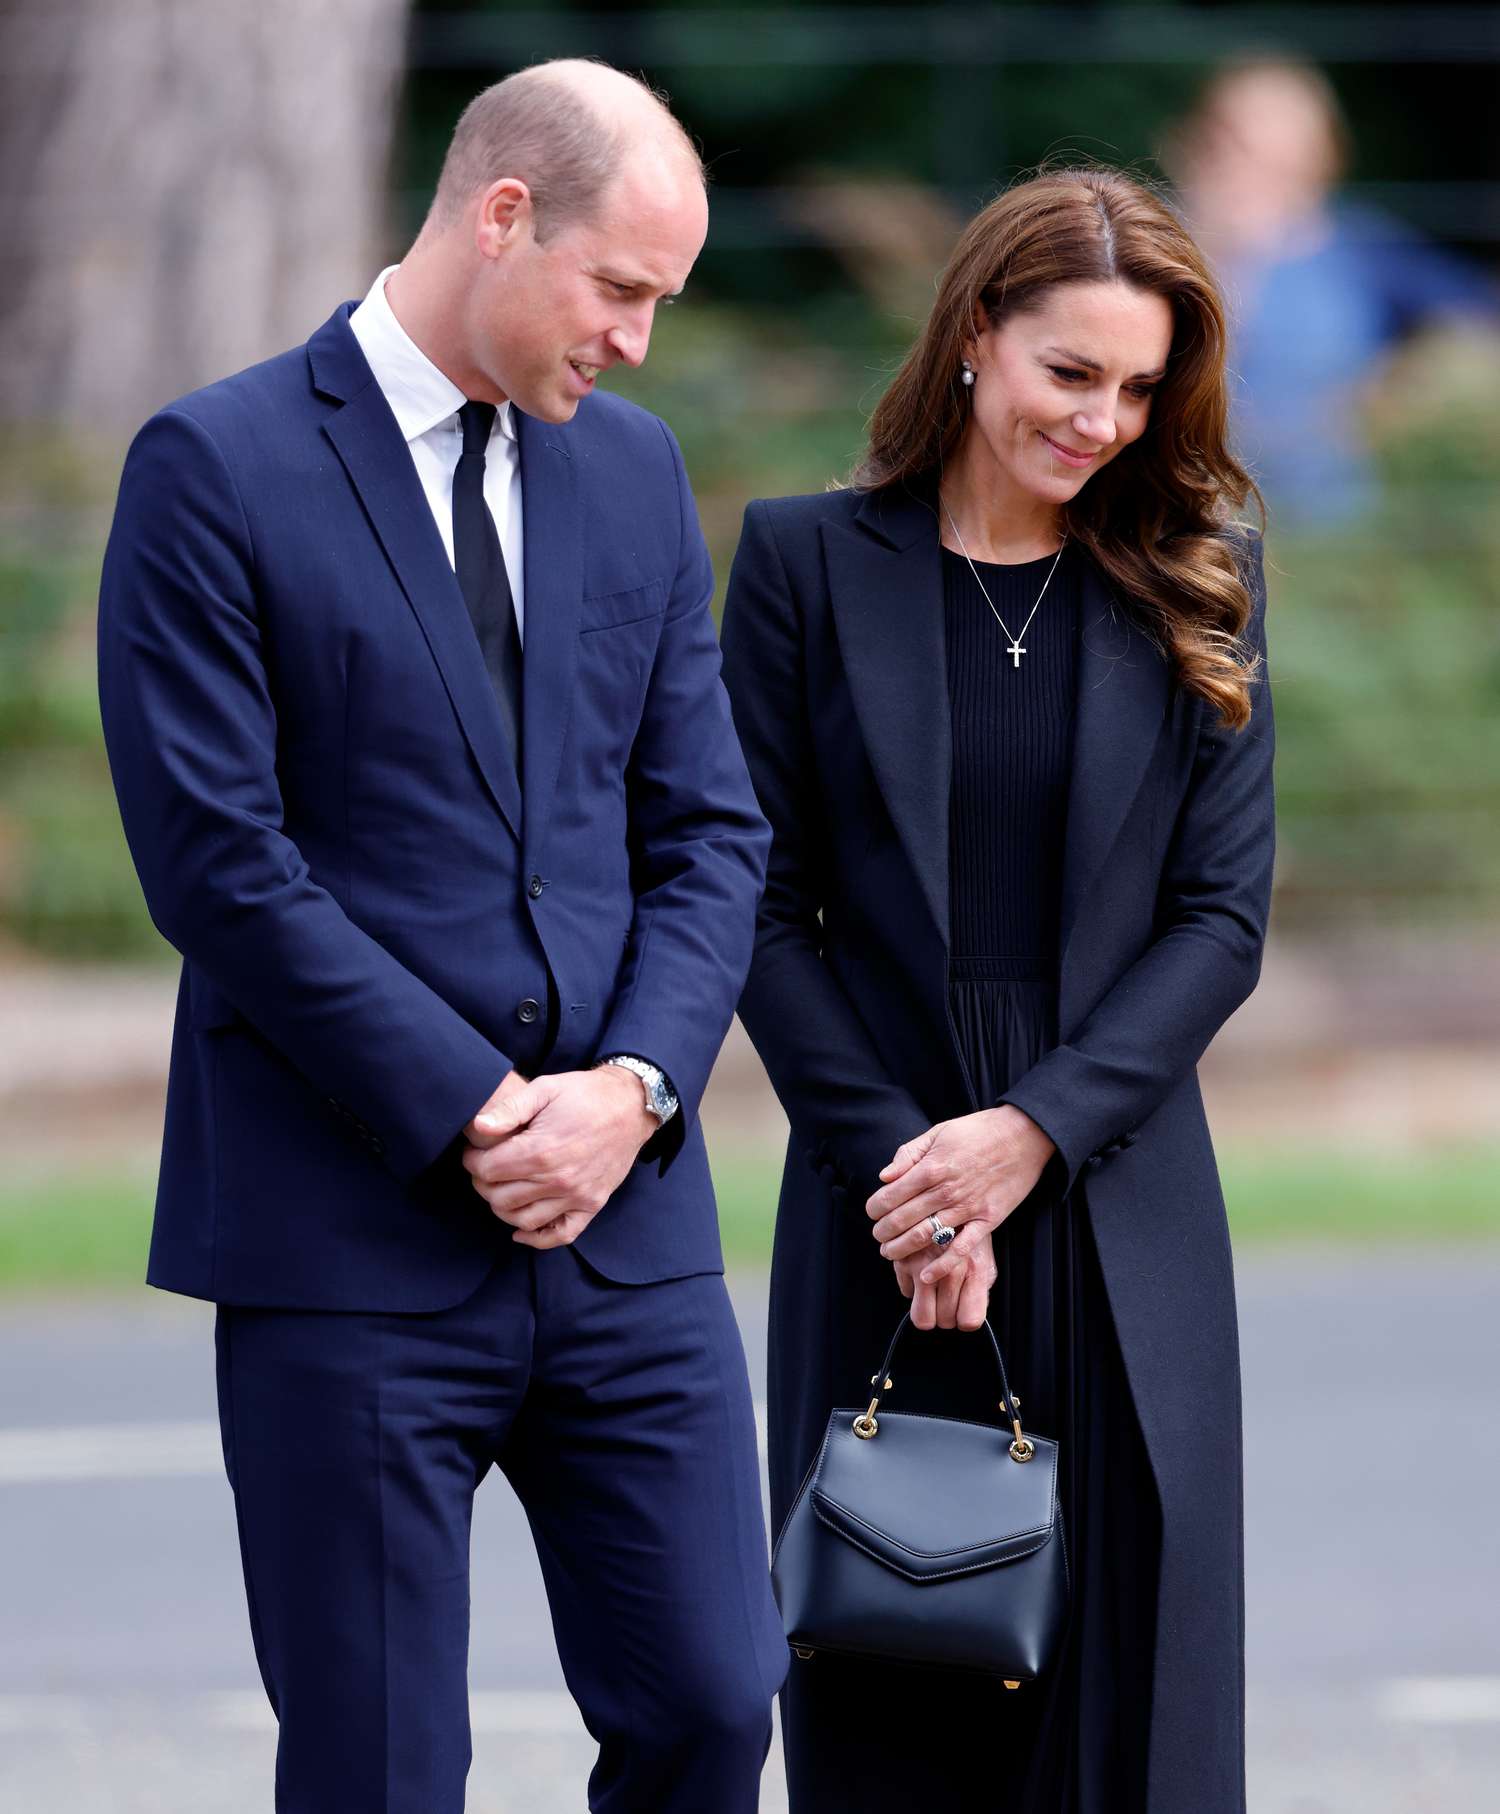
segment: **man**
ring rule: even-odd
[[[709,566],[675,441],[659,421],[593,388],[601,369],[644,359],[656,305],[680,291],[707,231],[702,168],[678,124],[643,86],[601,65],[563,61],[526,71],[481,94],[459,121],[428,220],[404,261],[297,350],[170,405],[132,446],[105,564],[99,625],[103,719],[126,831],[155,922],[183,954],[150,1282],[216,1301],[220,1410],[257,1656],[280,1725],[276,1808],[302,1814],[441,1814],[462,1808],[467,1764],[468,1533],[473,1490],[493,1462],[519,1492],[535,1534],[566,1674],[600,1748],[590,1806],[661,1814],[751,1811],[787,1652],[769,1593],[746,1368],[724,1289],[708,1166],[694,1112],[746,972],[767,843],[719,682]]]

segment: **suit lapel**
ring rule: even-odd
[[[927,503],[903,494],[866,496],[851,529],[829,523],[823,529],[833,611],[844,665],[869,759],[896,830],[945,945],[949,936],[948,828],[951,745],[940,556],[935,517]]]
[[[1091,890],[1104,867],[1142,782],[1166,722],[1169,675],[1164,657],[1117,600],[1105,575],[1092,560],[1084,561],[1075,721],[1063,860],[1060,950],[1064,957]]]
[[[380,388],[374,381],[347,324],[347,310],[340,310],[310,344],[309,351],[317,387],[343,405],[324,425],[426,637],[464,733],[501,814],[518,837],[521,823],[521,795],[499,712],[461,592],[406,445]]]
[[[572,705],[583,582],[582,524],[577,504],[577,470],[559,429],[515,412],[522,477],[524,538],[523,779],[526,818],[530,826],[540,828],[547,823]]]

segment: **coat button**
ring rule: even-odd
[[[528,886],[528,893],[533,900],[539,898],[543,892],[545,884],[539,874],[532,874],[529,879]]]
[[[516,1011],[517,1017],[523,1024],[530,1024],[536,1020],[540,1011],[538,1002],[531,998],[526,998],[519,1003]]]

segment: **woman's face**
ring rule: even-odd
[[[965,434],[963,454],[989,470],[988,477],[1047,504],[1061,505],[1072,499],[1096,472],[1142,435],[1148,423],[1154,391],[1165,370],[1173,336],[1173,312],[1166,298],[1119,281],[1063,283],[1043,293],[1035,307],[983,329],[968,356],[975,370],[971,419]]]

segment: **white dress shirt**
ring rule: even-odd
[[[350,318],[350,326],[405,439],[451,566],[454,562],[452,510],[453,480],[462,450],[462,433],[457,412],[467,398],[418,348],[399,323],[385,294],[385,284],[397,266],[383,270]],[[486,453],[484,496],[496,528],[508,575],[518,629],[524,643],[523,558],[523,521],[519,453],[509,400],[498,408]]]

